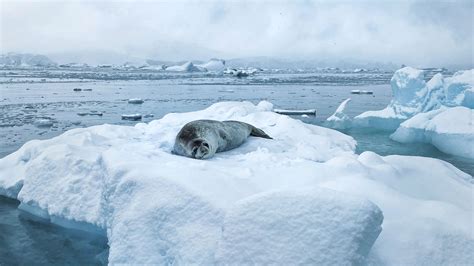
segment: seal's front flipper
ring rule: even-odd
[[[252,129],[250,135],[252,136],[264,138],[269,139],[274,139],[268,135],[262,130],[253,126],[252,125]]]

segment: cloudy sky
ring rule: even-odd
[[[0,0],[1,16],[1,52],[23,52],[55,54],[83,51],[112,52],[136,57],[168,60],[205,59],[212,57],[234,58],[239,57],[266,56],[286,58],[335,60],[340,59],[402,63],[416,65],[473,65],[473,1],[278,1],[61,1],[44,1]]]

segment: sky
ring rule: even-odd
[[[157,1],[48,1],[0,0],[1,24],[0,44],[1,52],[24,52],[56,55],[88,52],[98,54],[120,54],[135,58],[149,58],[163,60],[173,60],[208,59],[212,57],[231,58],[264,56],[282,58],[313,60],[350,60],[366,62],[389,62],[419,66],[473,65],[473,34],[474,14],[473,1],[320,1]]]

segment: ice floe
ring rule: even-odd
[[[469,108],[461,107],[443,108],[424,113],[418,114],[402,123],[398,129],[390,137],[395,140],[404,143],[415,142],[422,142],[431,143],[440,150],[446,153],[474,159],[474,110]]]
[[[227,264],[234,262],[265,264],[292,262],[326,264],[358,264],[364,261],[375,264],[469,264],[472,260],[473,239],[472,230],[472,177],[443,161],[430,158],[402,156],[380,156],[371,152],[354,154],[356,142],[352,138],[337,131],[313,125],[272,112],[273,104],[264,101],[257,105],[247,102],[221,102],[201,111],[169,114],[158,120],[133,126],[103,125],[70,130],[53,139],[29,141],[17,151],[0,160],[0,194],[20,200],[22,208],[64,226],[99,232],[107,236],[110,248],[108,261],[112,264],[126,263],[177,264]],[[218,154],[210,160],[197,160],[171,154],[176,134],[184,124],[197,119],[238,120],[255,125],[272,136],[272,141],[251,137],[239,148]]]

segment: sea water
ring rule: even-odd
[[[391,99],[390,79],[393,73],[377,71],[366,73],[330,73],[314,71],[266,71],[250,77],[240,79],[230,76],[206,73],[152,73],[117,71],[88,71],[84,70],[62,71],[2,70],[0,76],[0,157],[4,157],[31,139],[47,139],[58,135],[69,129],[107,123],[131,126],[139,122],[149,122],[171,112],[183,112],[199,110],[219,101],[249,101],[255,103],[264,100],[272,102],[275,108],[288,109],[317,109],[317,116],[292,116],[307,123],[321,125],[335,110],[342,101],[348,98],[352,99],[345,112],[352,117],[365,111],[383,109]],[[19,202],[0,197],[0,263],[13,264],[97,264],[106,263],[107,246],[105,237],[78,234],[74,231],[32,219],[16,209]],[[474,161],[467,159],[445,154],[428,144],[402,144],[389,139],[390,132],[367,129],[350,129],[342,132],[355,138],[358,143],[356,153],[370,150],[382,155],[396,154],[435,157],[447,161],[469,174],[474,175]],[[142,114],[142,121],[121,120],[122,114]],[[351,90],[373,90],[373,95],[352,95]],[[128,104],[130,98],[139,98],[143,100],[142,104]]]

